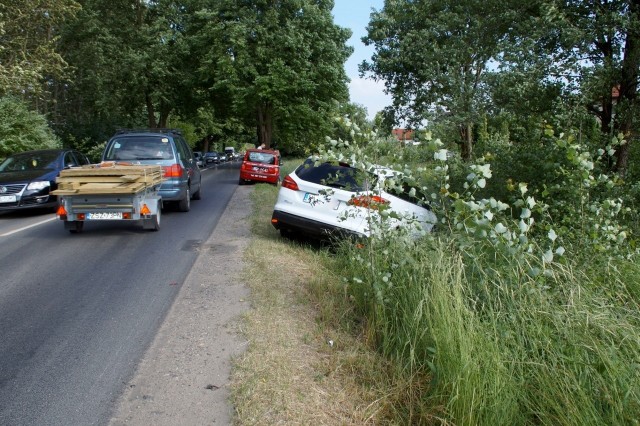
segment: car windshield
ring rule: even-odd
[[[18,171],[40,169],[55,169],[55,164],[59,154],[56,152],[39,152],[35,153],[24,153],[11,156],[5,159],[0,166],[0,171]]]
[[[371,189],[377,179],[375,175],[352,167],[346,164],[325,162],[316,165],[313,159],[307,159],[295,172],[297,176],[306,181],[331,187],[343,189],[348,191],[355,192]]]
[[[107,148],[104,159],[109,161],[128,160],[160,160],[173,158],[173,152],[168,138],[164,136],[122,136],[114,139]]]
[[[261,152],[249,152],[248,159],[249,161],[258,163],[269,164],[276,164],[276,160],[275,155],[271,153]]]

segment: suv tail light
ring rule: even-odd
[[[352,206],[362,207],[374,210],[380,210],[390,203],[389,201],[380,196],[376,195],[361,195],[352,197],[348,202],[348,205],[354,205]]]
[[[163,166],[163,174],[165,178],[177,178],[182,177],[183,173],[183,167],[179,164],[174,164],[170,166]]]
[[[284,179],[282,183],[282,187],[296,191],[300,190],[297,184],[293,178],[291,176],[287,175]]]

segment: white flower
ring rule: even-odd
[[[444,149],[441,149],[434,153],[434,160],[446,161],[447,160],[447,156],[448,150]]]
[[[495,232],[499,234],[503,234],[503,233],[507,232],[507,228],[501,223],[498,223],[494,228]]]
[[[529,207],[529,208],[533,208],[536,204],[535,198],[531,196],[527,198],[526,202]]]
[[[509,207],[509,205],[505,203],[498,201],[497,205],[498,211],[504,211],[508,209]]]
[[[547,263],[549,263],[553,261],[553,253],[549,248],[543,255],[543,261]]]
[[[486,184],[486,179],[483,178],[479,180],[478,179],[477,186],[480,188],[485,188]]]
[[[528,231],[529,230],[529,226],[521,219],[519,223],[519,228],[522,233],[524,233]]]
[[[524,195],[527,191],[527,185],[528,184],[520,182],[522,183],[519,183],[519,189],[522,195]]]
[[[484,215],[490,222],[492,220],[494,216],[492,212],[490,211],[486,211]]]
[[[565,251],[564,247],[561,246],[557,248],[555,252],[558,256],[562,256],[565,252]]]
[[[520,218],[525,219],[530,217],[531,215],[531,211],[527,208],[523,208],[521,213]]]
[[[551,241],[555,241],[557,237],[557,235],[553,229],[550,229],[548,233],[548,237]]]
[[[473,201],[469,201],[465,204],[467,204],[471,211],[476,211],[480,210],[482,206],[479,204]]]
[[[492,177],[492,173],[490,169],[490,164],[486,164],[484,165],[478,166],[477,165],[476,170],[480,173],[486,178],[490,178]]]

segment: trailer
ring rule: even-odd
[[[86,221],[139,221],[143,229],[155,231],[160,229],[162,201],[158,191],[163,180],[163,171],[161,166],[149,165],[133,165],[121,163],[102,163],[95,165],[91,165],[63,170],[56,180],[58,187],[51,193],[58,197],[57,217],[64,222],[64,227],[72,233],[81,233]]]

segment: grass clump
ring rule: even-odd
[[[381,247],[373,240],[363,249],[343,245],[341,269],[351,277],[348,290],[357,307],[357,314],[368,319],[375,345],[386,358],[391,359],[402,375],[429,377],[427,390],[419,401],[421,408],[413,410],[429,415],[410,419],[412,423],[426,424],[435,417],[457,424],[557,424],[568,425],[635,424],[640,416],[640,379],[637,361],[640,357],[640,316],[636,294],[625,290],[624,282],[637,281],[634,265],[622,262],[622,268],[611,269],[607,272],[585,274],[568,267],[558,267],[543,287],[526,273],[528,266],[516,262],[502,265],[502,274],[488,274],[482,277],[482,293],[475,291],[480,285],[468,286],[465,259],[454,246],[440,241],[425,241],[403,247],[396,241],[385,241]],[[615,292],[604,290],[619,287]]]

